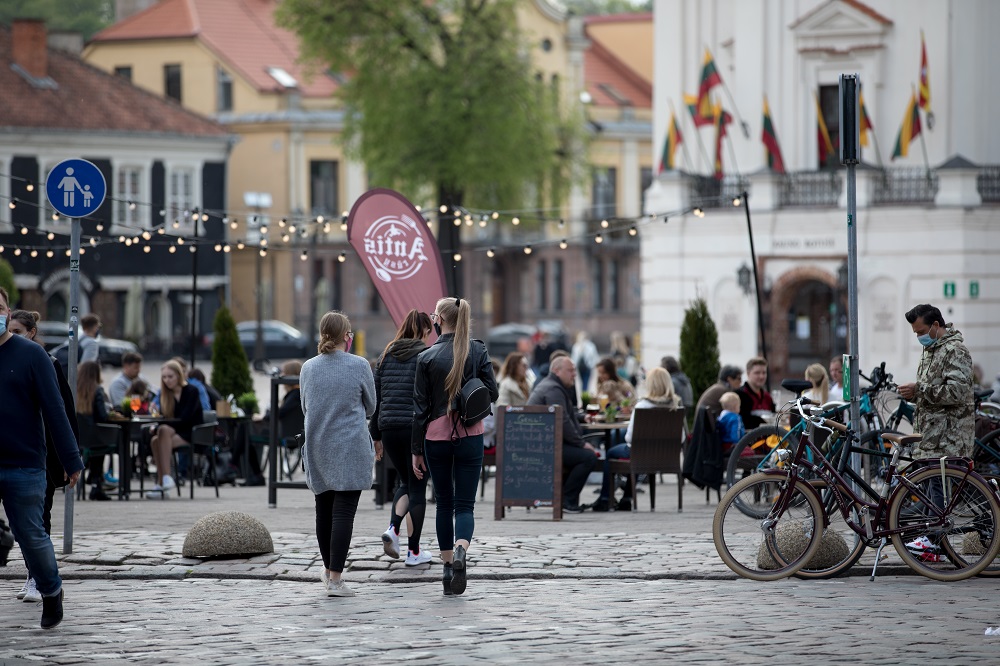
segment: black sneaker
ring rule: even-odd
[[[562,511],[568,513],[581,513],[586,509],[578,504],[575,504],[563,503]]]
[[[619,501],[616,507],[617,511],[632,511],[632,500],[629,498],[624,498]]]
[[[262,486],[266,485],[265,480],[262,476],[252,476],[240,483],[240,486],[245,487],[255,487]]]
[[[112,498],[99,486],[95,485],[92,488],[89,494],[89,499],[92,501],[111,501]]]
[[[42,598],[43,610],[40,625],[42,629],[51,629],[58,625],[63,619],[63,598],[64,594],[61,588],[58,595]]]
[[[467,572],[466,549],[462,546],[455,546],[452,565],[453,575],[450,587],[452,594],[457,595],[463,594],[466,589],[467,583]]]
[[[610,504],[608,500],[599,500],[591,506],[591,510],[595,512],[608,512],[610,509]]]

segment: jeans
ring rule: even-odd
[[[576,506],[579,504],[580,494],[584,487],[590,472],[595,468],[598,458],[593,450],[564,444],[562,451],[562,465],[564,473],[568,472],[563,485],[563,494],[562,501],[564,505]]]
[[[427,479],[417,479],[413,472],[411,448],[411,429],[392,429],[382,430],[382,441],[385,452],[398,472],[398,482],[391,509],[391,522],[396,532],[399,532],[405,514],[396,515],[396,505],[402,496],[408,497],[408,510],[412,524],[412,530],[408,535],[408,548],[414,552],[418,551],[426,510],[426,493]]]
[[[355,516],[362,491],[331,491],[316,495],[316,532],[319,547],[325,568],[335,572],[342,572],[351,543]]]
[[[474,509],[483,460],[483,435],[473,435],[453,441],[425,440],[425,459],[434,487],[437,499],[436,527],[438,544],[442,551],[453,551],[455,538],[471,542],[475,526]]]
[[[599,498],[601,500],[609,500],[612,495],[613,491],[610,486],[611,481],[610,466],[610,461],[630,458],[630,444],[620,444],[608,450],[603,465],[603,480]]]
[[[47,481],[46,470],[39,468],[0,467],[0,500],[3,504],[14,536],[19,544],[28,567],[40,593],[47,598],[60,594],[62,581],[59,574],[53,546],[43,524],[43,510]]]

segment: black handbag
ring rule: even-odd
[[[473,360],[473,377],[464,384],[456,396],[456,411],[458,415],[458,420],[467,428],[476,424],[492,413],[491,409],[492,405],[488,389],[484,383],[478,376],[478,370]]]

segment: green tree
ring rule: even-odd
[[[211,384],[224,396],[240,396],[245,393],[253,391],[253,383],[250,373],[248,360],[239,338],[234,320],[228,308],[224,306],[217,311],[213,324],[214,338],[212,349],[212,371]]]
[[[480,209],[519,209],[538,206],[538,196],[565,197],[582,141],[582,114],[565,110],[552,83],[537,80],[530,57],[532,46],[521,33],[515,16],[519,0],[438,1],[412,0],[283,0],[276,14],[279,24],[295,31],[300,37],[302,55],[323,70],[348,73],[337,94],[348,110],[342,140],[346,154],[365,162],[371,181],[412,193],[433,191],[440,203],[454,208],[469,202]],[[453,265],[449,255],[458,247],[459,227],[439,223],[439,244],[447,266]],[[455,276],[450,276],[450,288],[459,289]]]
[[[20,295],[15,283],[15,275],[13,267],[7,260],[0,258],[0,287],[4,288],[7,292],[9,297],[9,305],[13,310],[15,305],[19,303]]]
[[[691,381],[693,392],[696,399],[704,390],[717,381],[720,368],[718,337],[717,329],[704,299],[698,297],[686,310],[680,334],[680,365]]]
[[[79,31],[85,40],[89,40],[92,35],[110,24],[114,21],[114,0],[4,0],[0,5],[0,23],[9,25],[14,18],[37,18],[44,19],[49,30]]]
[[[652,12],[652,0],[563,0],[563,4],[574,14],[583,16],[647,12]]]

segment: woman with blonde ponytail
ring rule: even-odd
[[[354,337],[349,319],[342,313],[331,310],[321,318],[318,355],[303,364],[299,375],[301,407],[305,418],[305,440],[302,453],[307,485],[314,494],[316,503],[316,534],[324,565],[321,578],[328,596],[349,597],[355,595],[341,579],[353,532],[353,526],[361,492],[370,488],[374,461],[382,456],[381,446],[376,447],[368,432],[366,420],[375,412],[376,391],[369,361],[349,353]]]
[[[474,506],[482,464],[484,425],[482,421],[466,426],[459,420],[456,398],[463,385],[477,376],[487,388],[492,403],[499,395],[491,361],[484,342],[470,338],[471,307],[468,301],[460,298],[445,298],[438,301],[431,319],[439,338],[433,345],[418,356],[414,390],[414,417],[411,447],[414,473],[420,479],[429,470],[437,498],[436,530],[444,568],[443,583],[445,595],[461,595],[467,587],[467,556],[474,530]]]

